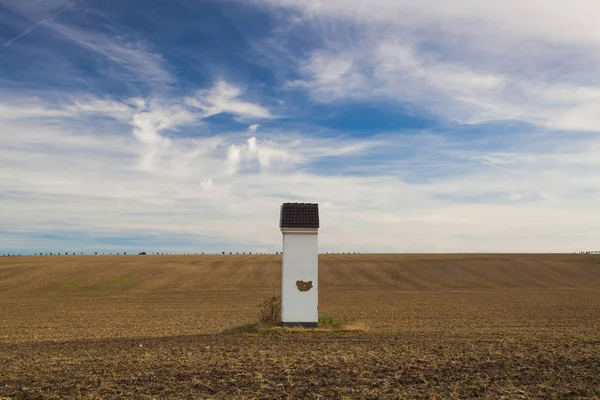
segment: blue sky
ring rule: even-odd
[[[596,248],[600,240],[600,27],[600,10],[593,1],[535,0],[480,1],[338,0],[166,1],[0,0],[0,253],[156,251],[172,252],[279,251],[282,244],[277,220],[280,203],[291,201],[319,202],[321,211],[320,250],[325,251],[397,252],[560,252]]]

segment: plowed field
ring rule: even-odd
[[[462,398],[475,397],[500,398],[600,398],[600,255],[501,255],[469,255],[320,255],[320,311],[342,321],[358,322],[371,328],[366,332],[343,332],[267,331],[256,334],[222,335],[221,330],[256,321],[258,303],[280,291],[280,256],[266,255],[143,256],[68,256],[0,258],[0,398],[245,398],[249,397],[272,398]]]

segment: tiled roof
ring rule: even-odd
[[[306,203],[284,203],[281,208],[280,228],[319,228],[319,221],[318,204]]]

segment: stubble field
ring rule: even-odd
[[[355,255],[321,255],[319,281],[320,311],[339,320],[369,326],[369,332],[267,331],[256,334],[223,335],[221,330],[256,321],[259,302],[280,292],[280,255],[132,256],[68,256],[0,258],[0,398],[124,398],[147,399],[195,398],[471,398],[600,398],[600,255]]]

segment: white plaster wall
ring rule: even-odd
[[[283,233],[282,298],[282,319],[284,323],[307,322],[318,322],[318,234],[314,233]],[[312,288],[307,291],[300,291],[297,286],[297,281],[312,282]]]

